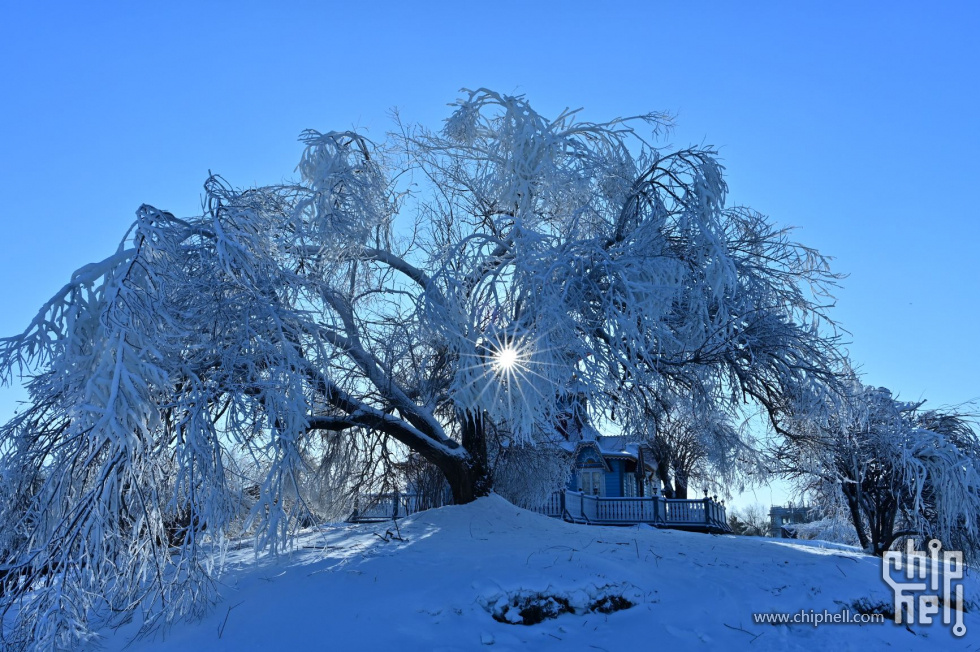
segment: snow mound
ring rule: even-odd
[[[905,650],[970,649],[980,631],[977,585],[972,575],[966,587],[968,636],[956,640],[942,624],[928,627],[887,624],[791,625],[755,624],[752,613],[839,612],[892,604],[892,595],[881,579],[880,560],[851,550],[750,537],[718,536],[639,527],[619,528],[568,524],[520,509],[493,495],[464,506],[444,507],[393,523],[324,526],[303,536],[291,556],[257,558],[247,547],[230,554],[220,590],[222,601],[199,623],[183,623],[133,642],[139,619],[104,634],[107,650],[141,652],[212,650],[235,652],[320,649],[472,650],[489,646],[501,650],[621,650],[649,646],[677,650],[708,648],[766,650]]]

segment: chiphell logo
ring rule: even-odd
[[[962,581],[965,571],[962,551],[941,551],[942,545],[938,540],[931,540],[928,545],[929,552],[915,550],[913,542],[909,540],[905,551],[886,551],[883,556],[882,573],[883,580],[891,587],[895,598],[895,622],[928,625],[941,610],[943,624],[952,626],[953,636],[962,637],[967,633],[963,621],[964,598]]]

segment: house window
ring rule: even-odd
[[[637,488],[635,474],[633,473],[624,473],[622,479],[623,486],[622,487],[622,497],[636,497],[637,493],[636,488]]]
[[[589,495],[601,496],[605,493],[604,488],[604,474],[602,471],[590,470],[582,470],[579,474],[579,486],[582,493]]]

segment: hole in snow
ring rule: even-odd
[[[569,593],[555,592],[534,592],[522,591],[501,596],[486,606],[492,617],[499,622],[510,624],[532,625],[570,613],[578,614],[597,613],[608,614],[635,606],[636,602],[617,592],[611,592],[607,590],[621,587],[604,587],[593,592],[574,591]]]
[[[549,619],[557,618],[561,614],[573,612],[567,599],[560,596],[551,596],[538,594],[519,597],[513,600],[511,604],[505,604],[501,610],[492,614],[493,618],[500,622],[511,624],[534,625]]]

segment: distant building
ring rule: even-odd
[[[794,526],[812,522],[817,519],[816,509],[811,506],[795,506],[791,503],[784,507],[773,506],[769,513],[772,536],[778,538],[797,538],[796,530]]]

